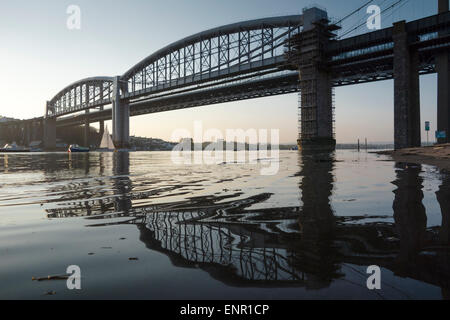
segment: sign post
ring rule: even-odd
[[[436,134],[436,138],[439,142],[439,139],[446,139],[446,131],[436,131],[435,136]]]
[[[425,129],[427,133],[427,146],[429,143],[429,135],[430,127],[430,123],[431,122],[427,121],[425,123]]]

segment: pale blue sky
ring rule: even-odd
[[[110,0],[13,0],[2,0],[0,4],[0,37],[1,41],[0,60],[0,115],[19,118],[28,118],[43,115],[46,100],[50,99],[61,89],[72,82],[86,77],[104,75],[112,76],[122,74],[143,58],[166,45],[194,33],[225,24],[257,18],[300,13],[303,7],[314,4],[310,1],[298,0],[133,0],[126,1]],[[194,120],[202,120],[204,128],[217,128],[223,131],[227,128],[280,128],[281,142],[288,143],[297,141],[297,128],[298,98],[296,94],[287,95],[135,117],[131,118],[131,134],[169,139],[174,129],[181,128],[192,129]],[[336,132],[338,142],[352,142],[359,138],[367,137],[371,141],[393,141],[393,81],[375,83],[348,87],[336,88]],[[409,20],[437,13],[437,0],[410,0],[391,14],[382,15],[382,27],[391,26],[392,22],[404,19]],[[421,121],[430,120],[433,133],[436,125],[436,75],[421,77]],[[330,17],[341,18],[368,0],[317,1],[313,2],[326,8]],[[71,31],[66,28],[66,8],[72,4],[80,6],[82,15],[81,31]],[[364,9],[343,24],[343,30],[368,16]],[[383,8],[395,0],[374,0]],[[359,33],[366,32],[365,28],[360,28]],[[427,138],[423,132],[422,141]]]

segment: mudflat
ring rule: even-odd
[[[383,151],[377,152],[377,154],[390,155],[395,161],[404,162],[411,162],[416,163],[433,165],[443,170],[450,171],[450,143],[446,143],[448,144],[443,144],[431,146],[414,148],[409,148],[398,150],[393,150]]]

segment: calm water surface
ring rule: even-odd
[[[182,166],[173,164],[169,152],[103,153],[75,154],[58,153],[28,154],[0,154],[0,298],[51,299],[132,298],[161,299],[386,299],[449,298],[450,280],[449,220],[450,210],[450,176],[433,167],[389,161],[385,156],[341,150],[331,154],[309,155],[286,151],[280,153],[279,172],[274,176],[260,176],[260,168],[266,165],[263,160],[257,165],[230,163]],[[32,277],[64,274],[69,265],[79,265],[82,273],[82,290],[68,291],[65,281],[32,281]],[[368,291],[366,268],[376,264],[382,269],[382,290]]]

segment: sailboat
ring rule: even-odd
[[[106,125],[98,151],[114,151],[115,149],[115,147],[110,135],[109,130],[108,132],[108,128]]]

